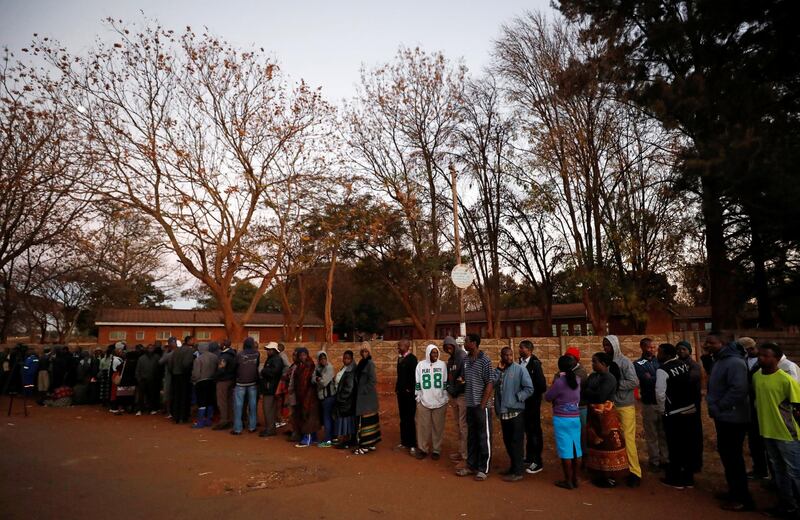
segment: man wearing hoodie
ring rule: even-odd
[[[717,447],[724,469],[729,492],[720,497],[724,500],[723,509],[731,511],[745,511],[754,509],[753,500],[749,492],[743,452],[743,444],[749,427],[750,417],[748,378],[747,365],[743,356],[734,343],[724,345],[719,333],[712,332],[707,335],[704,348],[713,358],[712,370],[709,376],[706,398],[709,414],[714,421],[717,434]]]
[[[416,423],[417,459],[424,459],[430,453],[433,460],[439,460],[444,431],[448,398],[446,389],[447,373],[447,366],[445,362],[439,359],[439,348],[430,343],[426,348],[425,359],[416,365],[415,372]]]
[[[216,375],[216,401],[220,414],[219,423],[211,429],[222,430],[230,428],[233,420],[232,416],[233,408],[233,395],[236,373],[236,351],[231,347],[231,343],[229,339],[225,339],[222,345],[222,349],[218,356],[218,361]]]
[[[214,410],[215,382],[214,378],[217,370],[218,362],[218,357],[212,351],[210,343],[200,343],[198,346],[198,355],[194,362],[192,373],[192,382],[194,386],[198,405],[197,418],[192,428],[203,428],[211,425]],[[218,345],[214,342],[215,349],[212,350],[218,350]]]
[[[509,469],[501,473],[504,481],[513,482],[523,480],[523,473],[526,469],[523,460],[523,443],[526,428],[525,417],[528,407],[527,402],[536,391],[528,370],[520,364],[514,363],[513,350],[509,347],[504,347],[501,351],[501,358],[499,366],[494,370],[492,379],[494,383],[495,403],[495,411],[501,423],[504,444],[510,459]],[[541,405],[541,396],[539,396],[539,405]]]
[[[631,360],[622,353],[619,341],[616,335],[608,335],[603,338],[603,348],[607,355],[613,355],[613,360],[619,368],[621,375],[615,395],[614,402],[622,426],[629,466],[630,475],[628,476],[627,483],[629,487],[639,487],[642,474],[636,446],[636,416],[634,402],[634,390],[638,387],[639,383],[635,368]]]
[[[256,341],[251,337],[247,337],[244,341],[242,351],[237,354],[236,361],[236,374],[234,396],[234,427],[230,434],[241,435],[243,428],[242,414],[246,398],[248,406],[248,431],[252,433],[256,431],[257,419],[257,391],[259,356]]]
[[[171,414],[176,424],[184,423],[189,421],[192,383],[191,380],[194,357],[194,350],[191,342],[192,338],[188,335],[189,342],[184,341],[183,344],[178,343],[176,348],[169,362],[169,369],[172,375],[172,395],[171,404],[172,410]]]
[[[464,349],[458,345],[454,337],[448,336],[443,339],[443,349],[449,356],[447,363],[447,390],[449,397],[449,401],[456,423],[456,431],[458,432],[459,446],[458,452],[449,454],[451,461],[459,463],[460,467],[464,467],[467,459],[467,432],[466,405],[464,393],[465,383],[463,376],[463,370],[466,353]]]
[[[155,352],[155,345],[149,344],[144,355],[140,357],[136,365],[135,376],[139,390],[138,397],[139,401],[137,415],[141,415],[142,411],[149,411],[151,415],[156,414],[160,406],[159,399],[159,386],[158,377],[160,373],[159,366],[159,357]]]

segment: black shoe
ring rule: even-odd
[[[616,481],[612,479],[604,478],[593,479],[592,482],[596,487],[603,488],[612,488],[617,486]]]
[[[627,477],[626,481],[626,485],[631,488],[638,488],[641,484],[641,478],[633,474],[631,474]]]
[[[431,454],[431,459],[435,461],[438,461],[440,458],[440,454],[435,452]]]
[[[736,501],[728,502],[722,505],[721,508],[726,511],[735,512],[742,512],[755,511],[755,506],[751,503],[744,503]]]
[[[242,433],[243,432],[238,432],[234,430],[231,430],[230,433],[232,435],[241,435]]]
[[[764,480],[769,478],[769,475],[767,473],[757,472],[752,471],[747,473],[747,476],[748,480]]]
[[[427,457],[427,453],[423,451],[419,450],[417,450],[415,454],[415,458],[418,460],[421,460],[426,458]]]
[[[682,485],[672,481],[666,478],[661,478],[660,481],[663,485],[679,490],[684,490],[686,487]]]
[[[263,431],[259,432],[259,437],[269,437],[276,436],[276,433],[269,432],[268,430],[261,430]]]

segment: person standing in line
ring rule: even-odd
[[[586,460],[588,452],[586,436],[586,428],[588,413],[588,404],[584,392],[589,375],[587,371],[580,362],[580,350],[573,346],[566,349],[565,355],[570,355],[575,359],[576,363],[573,371],[582,383],[581,386],[581,395],[579,403],[579,409],[581,425],[581,448],[583,455],[581,459],[581,469],[586,469]]]
[[[415,455],[416,438],[415,417],[416,410],[415,379],[417,359],[410,350],[411,344],[409,340],[403,339],[398,342],[397,347],[398,356],[395,391],[397,400],[400,423],[400,433],[401,441],[398,449],[407,449],[411,455]]]
[[[779,368],[779,363],[784,355],[781,349],[774,343],[763,343],[759,349],[759,360],[760,370],[753,375],[753,385],[755,389],[757,419],[774,475],[779,497],[779,505],[767,511],[770,515],[785,518],[798,518],[798,506],[796,494],[800,489],[800,427],[797,422],[800,417],[800,384],[787,373]]]
[[[294,447],[303,448],[308,447],[316,442],[316,434],[320,427],[319,414],[319,402],[314,384],[315,364],[310,358],[308,350],[304,347],[296,349],[297,359],[297,366],[293,375],[294,383],[293,387],[295,394],[295,418],[294,422],[297,426],[300,439]]]
[[[189,416],[191,401],[191,382],[192,368],[194,360],[194,350],[191,336],[187,336],[182,344],[176,346],[176,348],[170,360],[170,369],[172,376],[172,410],[171,414],[176,424],[187,423],[189,420]]]
[[[334,447],[338,449],[350,448],[355,430],[354,416],[355,412],[355,374],[354,353],[348,350],[343,353],[342,360],[343,366],[335,377],[336,392],[335,397],[336,401],[334,410],[335,424],[334,430],[336,437]]]
[[[334,438],[333,417],[333,410],[336,400],[335,371],[333,365],[329,362],[328,357],[326,352],[320,351],[317,355],[318,362],[315,371],[314,378],[324,431],[324,437],[317,447],[328,448],[332,446],[332,442]]]
[[[747,434],[748,446],[752,463],[752,470],[747,473],[748,479],[753,480],[761,480],[769,478],[766,448],[762,437],[759,430],[759,425],[755,408],[756,404],[755,394],[753,384],[753,375],[760,370],[760,366],[758,362],[758,351],[755,340],[749,337],[741,337],[736,341],[745,350],[745,360],[748,370],[748,382],[750,406],[750,422]]]
[[[553,383],[545,395],[545,399],[553,404],[553,422],[557,453],[561,460],[564,479],[554,484],[559,487],[570,490],[578,487],[577,468],[577,459],[582,458],[579,407],[581,382],[573,371],[576,362],[573,356],[563,355],[558,360],[559,373],[555,377]]]
[[[547,389],[546,379],[543,372],[541,362],[533,353],[534,345],[530,340],[524,340],[519,343],[519,365],[526,370],[533,385],[534,391],[525,401],[524,421],[526,442],[525,449],[525,455],[526,473],[535,474],[543,470],[542,452],[543,448],[543,437],[541,423],[541,408],[542,398]]]
[[[608,335],[603,338],[603,348],[606,353],[612,356],[620,372],[620,377],[615,395],[614,402],[623,430],[630,474],[627,479],[627,486],[632,487],[639,487],[642,475],[636,444],[636,410],[634,404],[634,390],[638,387],[639,382],[634,365],[622,352],[618,338],[614,335]]]
[[[236,358],[237,352],[231,347],[231,343],[229,339],[225,339],[222,344],[222,348],[219,354],[216,375],[216,400],[220,415],[218,424],[212,427],[213,430],[223,430],[231,428],[233,424],[233,398],[235,381],[237,368],[236,365]]]
[[[515,482],[523,479],[526,464],[523,457],[525,432],[526,428],[525,417],[528,399],[535,393],[535,388],[528,370],[520,363],[514,363],[514,353],[510,347],[504,347],[501,351],[501,358],[499,366],[494,370],[492,380],[494,385],[495,401],[495,411],[501,423],[504,444],[510,459],[510,465],[507,471],[500,472],[504,481]]]
[[[246,398],[248,413],[248,431],[252,433],[256,431],[257,421],[257,389],[259,361],[260,357],[255,339],[247,336],[243,343],[243,350],[236,355],[236,374],[234,394],[234,426],[230,433],[234,435],[240,435],[243,430],[243,412]]]
[[[659,471],[666,468],[669,460],[669,452],[662,419],[662,414],[659,409],[655,393],[656,378],[659,362],[656,352],[656,346],[651,338],[642,338],[640,342],[641,356],[634,364],[640,387],[640,392],[643,426],[648,454],[648,465],[651,471]]]
[[[376,450],[378,444],[381,440],[381,435],[379,413],[379,404],[377,392],[377,376],[375,364],[371,355],[371,345],[367,342],[362,342],[360,351],[361,358],[355,370],[356,391],[355,406],[355,413],[358,419],[357,436],[358,447],[353,450],[354,455],[364,455]]]
[[[750,421],[750,408],[749,404],[746,362],[734,344],[724,345],[718,332],[712,332],[707,335],[704,348],[714,358],[709,378],[706,398],[709,414],[714,421],[717,434],[717,449],[725,471],[728,492],[719,496],[723,501],[722,509],[730,511],[746,511],[753,510],[755,506],[749,491],[743,454],[743,445]]]
[[[216,373],[218,365],[218,357],[210,351],[210,343],[202,343],[198,345],[199,356],[195,359],[192,371],[192,381],[194,385],[198,408],[197,409],[197,419],[192,427],[197,429],[207,427],[211,425],[214,411],[214,399],[216,384],[214,377]]]
[[[444,434],[448,397],[446,389],[447,366],[444,361],[439,360],[439,348],[430,343],[426,348],[426,355],[424,360],[416,365],[415,372],[415,394],[417,406],[415,421],[417,446],[416,458],[421,460],[430,455],[433,461],[440,458],[441,446]]]
[[[702,470],[703,458],[703,447],[704,439],[701,413],[702,409],[702,368],[700,364],[692,358],[692,347],[690,343],[686,341],[681,341],[676,344],[677,354],[681,361],[689,365],[689,372],[694,398],[695,406],[697,413],[692,416],[693,423],[689,435],[687,449],[690,451],[689,458],[692,471],[694,474],[698,473]]]
[[[695,417],[699,412],[696,407],[696,397],[691,376],[691,366],[679,358],[675,346],[669,343],[665,343],[658,346],[658,358],[660,363],[656,378],[655,393],[659,412],[663,415],[663,423],[669,445],[670,460],[666,469],[666,476],[660,480],[666,485],[679,489],[694,486],[694,473],[691,458],[694,451],[690,443],[694,442],[693,433]]]
[[[458,345],[454,337],[448,336],[443,339],[443,349],[449,356],[447,363],[448,370],[447,381],[447,389],[450,404],[456,424],[456,431],[458,435],[458,451],[451,453],[449,457],[451,461],[458,463],[457,470],[466,467],[467,453],[467,434],[466,404],[464,392],[465,384],[463,373],[464,362],[467,355],[464,349]]]
[[[176,337],[170,337],[167,341],[165,351],[159,360],[159,364],[164,372],[163,381],[163,395],[162,402],[164,413],[167,419],[172,419],[172,403],[173,399],[172,384],[171,360],[177,347],[178,341]]]
[[[138,397],[139,399],[137,415],[141,415],[143,411],[148,412],[152,415],[157,413],[160,406],[159,397],[159,383],[158,378],[159,372],[159,358],[155,352],[155,346],[151,344],[147,346],[145,354],[139,358],[136,367],[136,379],[139,390]]]
[[[261,371],[262,406],[264,418],[264,428],[259,434],[260,437],[270,437],[276,435],[276,422],[279,410],[278,406],[279,404],[275,397],[275,393],[280,383],[283,370],[283,362],[281,358],[277,343],[271,342],[266,345],[265,350],[267,355],[267,359]]]
[[[487,479],[490,468],[492,451],[492,422],[489,408],[493,385],[492,379],[493,375],[492,364],[490,360],[480,349],[480,336],[472,333],[467,335],[466,342],[467,357],[464,363],[465,399],[467,410],[468,442],[467,466],[457,470],[456,475],[461,476],[474,475],[475,481],[483,481]]]

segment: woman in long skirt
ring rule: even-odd
[[[610,355],[600,351],[592,357],[592,367],[594,371],[587,380],[584,396],[588,404],[587,433],[587,443],[588,447],[587,466],[592,475],[592,482],[599,487],[614,487],[618,479],[626,477],[629,473],[629,468],[622,428],[612,400],[619,381],[619,370]]]
[[[355,373],[354,356],[352,351],[348,350],[343,353],[342,361],[343,366],[335,377],[336,393],[336,401],[333,412],[335,418],[334,433],[337,437],[333,445],[337,448],[342,449],[350,447],[353,437],[356,432],[354,420],[355,406]]]
[[[104,354],[99,361],[99,371],[97,376],[99,389],[99,400],[103,406],[108,406],[111,399],[111,369],[114,356],[114,345],[109,345]]]
[[[357,455],[363,455],[375,450],[381,440],[380,421],[379,423],[376,367],[371,357],[370,345],[367,341],[361,344],[360,354],[361,358],[355,371],[355,376],[357,388],[356,397],[356,408],[355,412],[358,419],[358,428],[357,435],[358,447],[352,452]]]

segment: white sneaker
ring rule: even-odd
[[[159,413],[156,411],[152,411],[151,410],[150,415],[155,415]]]
[[[277,422],[275,425],[276,430],[278,428],[280,428],[285,426],[288,424],[285,422]]]
[[[415,455],[416,453],[416,449],[413,447],[409,449],[410,456],[411,455]]]
[[[534,462],[535,463],[531,463],[529,467],[524,470],[529,474],[536,474],[542,471],[543,470],[543,466]]]
[[[142,415],[141,411],[137,411],[135,415],[137,416],[141,416]]]

